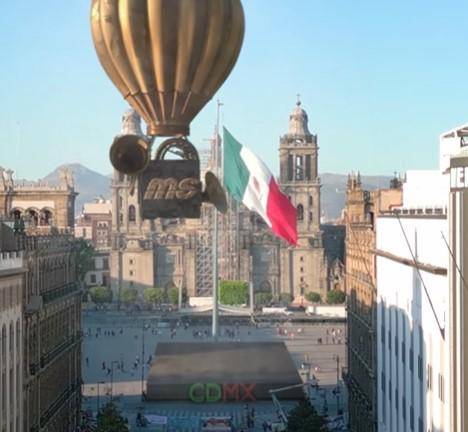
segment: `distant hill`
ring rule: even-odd
[[[110,186],[112,175],[103,175],[87,168],[80,164],[75,163],[71,164],[66,164],[58,167],[43,179],[53,185],[58,184],[59,180],[59,169],[63,167],[67,167],[71,169],[74,175],[75,181],[75,189],[79,193],[76,203],[76,215],[80,214],[82,207],[85,202],[89,202],[100,196],[106,198],[110,198],[111,194]],[[321,193],[321,203],[323,215],[325,220],[332,220],[339,217],[345,204],[346,193],[347,175],[342,174],[324,173],[320,175],[322,184]],[[363,187],[370,190],[378,188],[388,188],[391,176],[362,176]]]
[[[89,169],[78,163],[74,163],[70,164],[65,164],[58,167],[52,172],[42,179],[52,185],[58,185],[59,181],[59,170],[65,167],[70,169],[73,173],[75,181],[75,189],[79,194],[76,199],[75,210],[76,215],[80,214],[84,203],[89,202],[100,196],[110,199],[111,193],[110,186],[111,180],[110,176],[106,176]]]
[[[347,175],[328,173],[320,174],[322,186],[321,191],[321,204],[323,215],[325,220],[332,220],[338,218],[341,214],[341,210],[345,207],[347,180]],[[381,188],[388,188],[392,176],[361,176],[363,188],[370,190]]]

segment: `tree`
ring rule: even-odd
[[[137,290],[133,288],[126,288],[122,290],[121,300],[126,304],[130,304],[135,302],[137,298]]]
[[[220,303],[227,305],[237,305],[246,304],[248,299],[248,286],[247,282],[242,281],[230,280],[222,280],[220,283]]]
[[[160,304],[164,302],[165,298],[165,293],[163,289],[154,287],[152,288],[146,288],[143,293],[145,301],[149,304]]]
[[[336,290],[332,290],[327,293],[327,303],[332,304],[342,304],[344,303],[346,299],[346,295],[343,291],[335,289]]]
[[[168,298],[170,303],[174,305],[176,305],[178,304],[179,294],[179,289],[175,287],[173,287],[169,289],[168,294]]]
[[[322,301],[321,296],[319,293],[315,292],[309,292],[305,294],[306,300],[312,303],[319,303]]]
[[[290,303],[292,302],[293,298],[291,294],[289,293],[281,293],[280,296],[280,303],[286,306]]]
[[[107,287],[103,286],[98,286],[100,287],[95,287],[91,289],[90,288],[90,293],[92,302],[98,305],[101,305],[106,303],[110,303],[112,302],[113,294],[111,289]]]
[[[308,400],[302,400],[296,407],[291,410],[288,416],[287,432],[323,432],[328,431],[324,418],[320,416]]]
[[[255,304],[260,306],[264,306],[269,304],[272,300],[272,294],[268,292],[259,292],[255,294]]]
[[[95,252],[94,247],[90,243],[80,237],[79,239],[74,240],[75,259],[76,267],[76,274],[78,280],[81,284],[84,280],[87,272],[92,269]]]
[[[126,419],[122,417],[120,412],[115,405],[111,402],[110,402],[102,408],[98,415],[97,432],[128,432],[129,430]]]

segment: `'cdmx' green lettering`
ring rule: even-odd
[[[196,403],[199,403],[204,402],[205,395],[204,394],[204,385],[200,383],[198,383],[190,386],[189,391],[189,396],[190,400]]]
[[[190,400],[196,403],[211,402],[217,402],[221,400],[226,401],[230,400],[235,401],[255,401],[254,390],[256,386],[255,384],[225,384],[221,385],[216,383],[194,383],[189,388],[188,395]]]

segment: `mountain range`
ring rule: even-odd
[[[66,167],[72,171],[75,183],[75,189],[78,194],[75,204],[75,214],[77,215],[81,214],[82,208],[84,203],[92,201],[96,198],[102,197],[105,198],[110,199],[111,195],[111,175],[103,175],[84,166],[78,163],[74,163],[70,164],[65,164],[58,167],[42,179],[52,185],[57,185],[59,182],[59,170]]]
[[[52,185],[56,185],[59,181],[59,170],[65,167],[70,169],[73,173],[75,181],[75,189],[79,194],[76,200],[76,214],[80,214],[84,203],[92,201],[96,198],[101,197],[109,199],[111,196],[111,191],[110,187],[112,175],[104,175],[90,169],[78,163],[72,163],[59,166],[52,172],[42,179]],[[321,201],[322,213],[325,220],[333,220],[339,217],[345,204],[346,193],[347,175],[330,173],[324,173],[320,175],[322,184],[321,193]],[[362,176],[363,187],[369,190],[388,187],[391,176]]]

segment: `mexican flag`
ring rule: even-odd
[[[287,197],[281,192],[275,179],[264,163],[250,150],[241,144],[224,127],[224,185],[233,198],[243,203],[249,210],[257,212],[264,220],[276,235],[284,239],[294,246],[297,242],[296,210]]]

